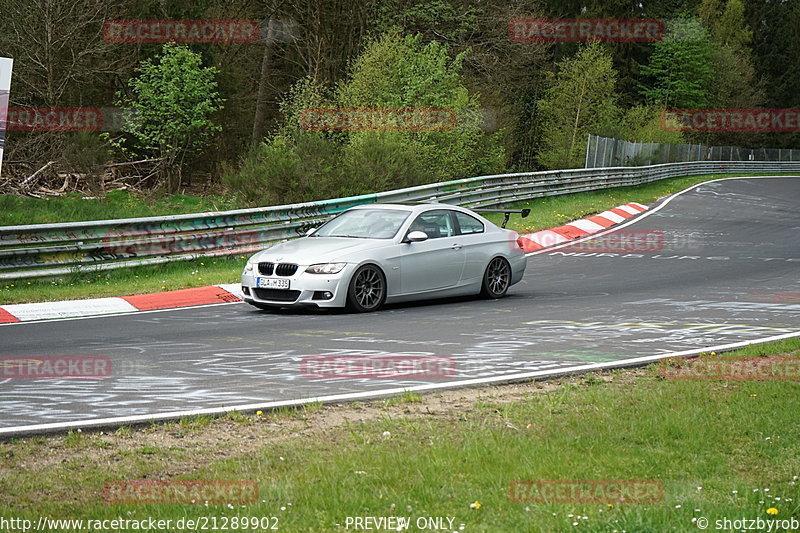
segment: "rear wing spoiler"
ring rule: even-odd
[[[472,211],[479,213],[504,213],[504,219],[501,227],[505,228],[511,214],[519,214],[522,218],[526,218],[530,213],[531,209],[528,208],[524,209],[517,210],[503,209],[475,209]]]

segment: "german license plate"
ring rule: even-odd
[[[257,287],[261,288],[284,289],[290,289],[290,280],[286,279],[279,279],[258,277],[257,280]]]

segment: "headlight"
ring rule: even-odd
[[[341,271],[347,264],[343,262],[341,263],[330,263],[318,264],[310,265],[306,270],[307,273],[320,274],[335,274]]]
[[[248,260],[245,266],[245,270],[246,272],[250,272],[253,271],[254,265],[254,263],[249,260]]]

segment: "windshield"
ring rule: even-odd
[[[352,209],[342,213],[327,222],[311,235],[314,237],[341,237],[387,239],[394,237],[410,213],[403,210],[375,209]]]

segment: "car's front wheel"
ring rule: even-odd
[[[500,298],[504,296],[510,286],[511,278],[511,267],[507,260],[502,257],[495,257],[489,263],[484,274],[481,292],[481,295],[487,298],[494,299]]]
[[[377,310],[382,306],[386,298],[386,282],[385,277],[380,268],[375,265],[370,264],[359,267],[352,277],[348,288],[347,299],[347,307],[352,310],[358,312],[368,312]]]

